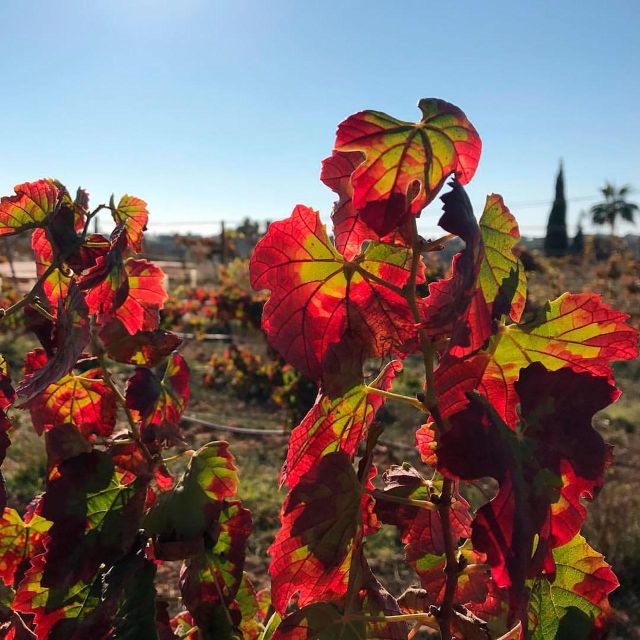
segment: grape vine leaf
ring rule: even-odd
[[[540,362],[549,370],[568,368],[578,372],[586,372],[612,380],[610,362],[637,358],[638,354],[638,332],[626,323],[628,315],[614,310],[602,302],[599,295],[589,293],[577,294],[566,293],[550,302],[530,322],[502,327],[490,342],[487,351],[462,359],[445,355],[435,373],[435,385],[442,413],[446,416],[462,409],[467,403],[466,393],[476,389],[484,394],[507,423],[513,425],[517,419],[515,409],[517,401],[513,385],[521,370],[533,362]]]
[[[451,335],[447,353],[456,357],[462,357],[479,350],[495,331],[495,324],[504,315],[509,315],[514,322],[520,320],[526,298],[526,278],[523,266],[512,250],[520,238],[517,223],[499,195],[493,194],[487,197],[483,213],[478,224],[463,186],[454,181],[450,192],[442,196],[444,213],[439,222],[442,228],[464,239],[465,248],[453,258],[451,278],[432,283],[429,287],[429,296],[420,303],[427,331],[433,339]]]
[[[127,485],[122,474],[117,472],[109,455],[99,451],[84,453],[63,462],[58,466],[56,475],[49,483],[41,504],[41,516],[53,523],[48,532],[42,580],[43,586],[64,590],[79,582],[88,582],[102,564],[116,560],[129,548],[139,528],[149,478],[140,477]]]
[[[7,362],[4,356],[0,353],[0,412],[11,406],[15,400],[16,394],[11,383]]]
[[[116,208],[112,195],[110,207],[114,221],[118,224],[124,224],[126,234],[130,247],[137,253],[142,252],[142,243],[143,233],[146,229],[148,218],[147,203],[139,198],[125,194],[121,198]]]
[[[369,427],[384,400],[381,396],[368,390],[367,385],[359,383],[334,400],[322,393],[318,396],[314,405],[291,434],[285,463],[280,474],[280,485],[286,484],[291,488],[325,455],[334,451],[343,450],[352,460],[361,442],[365,439]],[[393,379],[402,366],[399,361],[392,361],[372,385],[376,388],[386,391],[390,388]]]
[[[216,540],[215,528],[219,526],[221,514],[225,508],[225,500],[235,495],[237,484],[237,469],[226,442],[212,442],[196,451],[191,458],[184,474],[171,491],[161,495],[157,502],[146,516],[144,523],[145,530],[154,537],[154,546],[157,557],[172,560],[191,557],[204,552],[208,538]]]
[[[603,557],[588,545],[582,536],[578,534],[572,540],[553,550],[553,557],[556,568],[554,580],[543,576],[532,582],[529,609],[529,627],[532,640],[552,640],[562,637],[568,637],[568,633],[577,640],[586,640],[596,637],[602,637],[603,629],[611,612],[607,597],[618,585],[618,581]]]
[[[379,357],[402,348],[415,333],[415,323],[406,302],[402,296],[386,287],[381,280],[399,289],[409,280],[411,268],[411,252],[404,248],[375,243],[370,244],[357,264],[345,261],[330,242],[317,212],[299,204],[288,219],[273,223],[254,251],[250,266],[251,283],[255,290],[269,289],[271,294],[264,307],[262,325],[271,344],[297,369],[326,386],[348,388],[362,379],[362,364],[367,357]],[[336,360],[344,359],[346,351],[355,370],[347,379],[336,382]],[[333,375],[327,375],[327,370],[333,370]]]
[[[53,313],[57,312],[58,301],[66,297],[71,277],[63,274],[61,270],[56,268],[47,277],[44,281],[42,287],[51,309]],[[32,248],[34,252],[36,264],[36,270],[38,277],[42,277],[52,263],[54,258],[52,246],[48,240],[44,229],[39,228],[34,230],[32,237]]]
[[[203,640],[215,640],[232,636],[233,630],[239,628],[242,622],[242,616],[236,597],[242,583],[245,558],[245,546],[251,530],[251,516],[249,511],[241,506],[240,501],[225,501],[216,527],[217,539],[211,540],[203,553],[187,560],[180,577],[180,585],[183,602],[192,615],[195,622],[200,629]]]
[[[331,156],[322,161],[321,181],[338,195],[339,199],[334,205],[331,215],[336,248],[347,260],[351,260],[360,253],[363,242],[382,239],[364,223],[353,205],[353,189],[351,183],[351,175],[364,158],[363,154],[359,152],[344,152],[334,151]]]
[[[449,175],[454,174],[462,185],[468,183],[475,173],[481,152],[481,142],[477,132],[460,109],[444,101],[436,99],[421,99],[418,105],[422,113],[422,120],[418,123],[403,122],[378,111],[363,111],[349,117],[338,126],[335,148],[339,151],[359,151],[365,153],[365,161],[356,168],[351,177],[353,189],[353,204],[366,224],[382,236],[401,226],[408,214],[418,215],[435,197]]]
[[[491,501],[479,509],[474,520],[472,538],[474,549],[485,554],[497,587],[510,587],[509,598],[511,612],[520,617],[526,578],[553,571],[552,549],[573,538],[582,523],[573,519],[555,518],[553,506],[568,489],[561,484],[570,477],[562,471],[570,465],[583,497],[591,497],[601,484],[608,455],[604,440],[591,424],[593,415],[616,399],[617,391],[606,379],[566,369],[548,371],[539,363],[534,363],[522,371],[515,387],[520,403],[521,420],[515,430],[503,423],[497,412],[477,395],[472,397],[467,409],[450,417],[451,429],[441,436],[437,450],[438,468],[447,475],[465,480],[473,480],[488,476],[495,478],[499,484],[498,493]]]
[[[184,358],[175,351],[169,359],[162,379],[158,378],[153,371],[144,367],[138,367],[127,383],[125,393],[126,406],[131,412],[134,418],[140,421],[143,441],[149,444],[156,443],[172,442],[180,440],[179,423],[190,396],[189,381],[189,368]]]
[[[153,640],[157,639],[156,624],[156,591],[154,581],[156,574],[156,565],[145,556],[145,550],[135,548],[117,562],[102,576],[101,606],[109,608],[112,628],[108,636],[109,640]]]
[[[346,615],[339,603],[316,602],[303,607],[293,612],[280,623],[271,640],[333,640],[337,638],[344,640],[406,640],[408,632],[407,624],[403,621],[386,622],[383,617],[401,614],[396,601],[373,576],[367,566],[357,570],[365,575],[361,578],[362,583],[351,603],[350,615]]]
[[[144,259],[135,259],[129,258],[124,263],[124,272],[127,280],[126,295],[120,305],[115,308],[115,317],[120,320],[130,334],[134,334],[139,331],[152,331],[158,328],[159,320],[159,312],[168,296],[163,286],[164,274],[160,268]]]
[[[116,422],[117,404],[114,392],[103,380],[103,372],[99,369],[91,369],[80,375],[71,372],[50,385],[28,403],[34,427],[39,435],[57,425],[71,424],[85,435],[95,434],[108,437],[113,431]]]
[[[46,225],[49,219],[59,207],[63,193],[62,189],[58,188],[53,180],[47,179],[42,179],[37,181],[18,185],[14,188],[16,196],[5,196],[0,199],[0,236],[11,235],[30,229]]]
[[[298,482],[288,495],[281,511],[281,527],[269,551],[271,558],[270,569],[273,607],[280,613],[285,611],[290,600],[299,591],[298,603],[301,607],[319,600],[337,600],[346,593],[349,570],[354,550],[362,536],[362,518],[363,502],[370,496],[364,495],[349,456],[343,450],[327,454]]]
[[[406,462],[402,466],[392,465],[383,475],[385,486],[382,492],[377,494],[376,512],[383,523],[397,525],[401,534],[401,540],[406,546],[405,553],[414,557],[426,553],[445,554],[444,536],[441,518],[432,499],[432,494],[437,495],[439,487],[423,478],[416,469]],[[450,529],[454,540],[470,537],[472,520],[469,503],[460,495],[456,494],[450,507]],[[422,506],[405,505],[395,502],[393,498],[415,500],[426,504]],[[429,502],[433,507],[427,508]]]
[[[158,329],[150,331],[140,331],[130,334],[119,320],[115,319],[101,326],[99,336],[110,358],[118,362],[140,366],[153,367],[161,363],[175,350],[181,345],[182,341],[177,335],[171,332]]]
[[[27,513],[24,520],[14,509],[6,507],[0,519],[0,577],[7,586],[12,586],[16,572],[21,563],[26,559],[30,558],[34,550],[40,542],[44,533],[50,528],[51,523],[37,514]]]
[[[28,403],[37,395],[42,392],[51,384],[71,372],[89,340],[88,309],[82,294],[73,281],[69,287],[66,297],[59,300],[57,317],[52,332],[52,341],[53,353],[47,360],[46,364],[27,376],[18,386],[17,391],[23,398],[23,405]]]
[[[16,592],[14,607],[17,611],[33,614],[37,640],[79,640],[87,638],[121,638],[125,640],[136,640],[140,638],[155,638],[155,591],[153,583],[155,568],[153,562],[145,558],[144,552],[135,545],[131,551],[113,563],[107,571],[103,567],[86,581],[79,581],[67,588],[49,587],[44,584],[45,554],[36,556]]]

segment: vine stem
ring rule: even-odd
[[[438,506],[427,500],[420,500],[399,496],[391,495],[386,492],[375,489],[368,492],[374,497],[379,500],[393,502],[408,506],[413,506],[424,509],[431,510],[437,510]]]
[[[424,411],[424,405],[416,398],[383,390],[372,386],[366,386],[366,392],[375,394],[390,399],[405,403],[415,407],[420,410]]]
[[[437,618],[442,640],[452,640],[451,625],[454,601],[460,569],[457,557],[455,544],[451,528],[450,513],[454,487],[454,481],[445,477],[437,507],[440,518],[445,549],[445,590]],[[437,395],[435,390],[434,363],[436,352],[434,344],[424,328],[419,329],[420,343],[425,369],[426,395],[424,405],[432,417],[439,434],[448,431],[449,425],[440,412]],[[416,281],[422,249],[417,229],[417,219],[412,216],[411,225],[411,233],[413,253],[409,283],[404,296],[410,308],[416,324],[420,325],[422,321],[416,295]]]
[[[172,456],[167,457],[162,459],[162,463],[168,463],[179,459],[186,456],[193,456],[196,450],[190,449],[186,450],[178,453]]]

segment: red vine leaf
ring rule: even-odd
[[[332,220],[336,248],[349,261],[359,254],[362,246],[365,241],[380,239],[378,235],[364,223],[355,208],[352,201],[353,191],[351,183],[351,175],[364,158],[362,152],[344,152],[334,151],[331,156],[322,161],[321,181],[338,195],[339,199],[334,205],[331,216]]]
[[[115,309],[115,317],[120,320],[130,334],[134,334],[139,331],[152,331],[158,328],[159,320],[159,312],[168,296],[163,286],[164,274],[160,268],[144,259],[127,259],[124,265],[124,271],[127,282],[127,294],[120,305]]]
[[[449,175],[454,174],[461,184],[469,182],[476,170],[481,152],[481,142],[477,133],[462,111],[453,105],[438,99],[422,99],[418,105],[423,114],[420,123],[403,122],[378,111],[364,111],[351,116],[338,126],[335,148],[339,151],[359,151],[365,154],[365,161],[357,167],[351,177],[353,188],[353,202],[366,224],[379,234],[384,235],[401,226],[408,214],[418,215],[425,206],[433,200]]]
[[[56,269],[43,281],[43,291],[48,301],[53,312],[57,312],[58,301],[66,296],[71,278],[64,275],[60,269]],[[53,261],[53,250],[48,240],[44,229],[35,229],[32,236],[32,246],[35,256],[37,274],[40,278],[49,267]]]
[[[278,612],[284,612],[291,598],[299,591],[298,603],[301,607],[319,600],[337,600],[346,593],[349,569],[354,548],[361,536],[362,490],[349,457],[345,452],[340,451],[327,454],[303,477],[288,495],[281,512],[281,528],[269,550],[271,561],[270,571],[273,605]]]
[[[266,236],[256,246],[250,264],[251,284],[256,289],[269,289],[272,293],[264,307],[262,323],[270,343],[296,368],[314,380],[333,387],[349,388],[361,380],[361,365],[367,357],[378,357],[400,349],[415,333],[414,322],[405,299],[373,278],[379,279],[399,288],[409,280],[411,265],[411,254],[407,249],[376,243],[369,245],[358,265],[345,261],[329,241],[317,212],[303,206],[296,206],[290,218],[271,224]],[[339,361],[347,355],[352,362],[353,373],[338,381]],[[333,379],[327,372],[333,370]]]
[[[544,577],[538,579],[533,583],[529,611],[529,627],[531,640],[545,640],[553,638],[566,637],[569,631],[573,634],[580,633],[580,637],[603,637],[604,628],[611,614],[611,609],[608,602],[608,594],[618,587],[618,581],[603,557],[588,545],[582,536],[576,535],[573,539],[553,551],[553,558],[556,568],[555,578],[551,580]]]
[[[16,196],[5,196],[0,199],[0,236],[16,234],[28,229],[45,226],[60,204],[63,192],[51,179],[42,179],[35,182],[19,184],[14,189]]]
[[[180,440],[179,423],[190,396],[188,364],[180,354],[174,352],[168,361],[163,378],[159,379],[149,368],[138,367],[127,383],[125,392],[126,406],[140,422],[142,439],[147,443],[162,443]]]
[[[12,386],[9,374],[7,362],[4,356],[0,353],[0,412],[11,406],[15,400],[16,394]]]
[[[346,640],[406,640],[408,632],[407,624],[403,621],[386,622],[384,616],[400,615],[400,610],[396,601],[375,578],[368,567],[355,569],[364,574],[360,579],[362,583],[351,602],[348,615],[338,603],[316,602],[301,608],[288,616],[282,621],[273,635],[271,640],[332,640],[339,638]]]
[[[118,362],[140,366],[153,367],[161,363],[175,350],[181,345],[182,341],[176,334],[163,330],[139,331],[131,335],[119,320],[115,319],[101,327],[99,335],[110,358]]]
[[[82,294],[75,284],[71,283],[66,297],[59,300],[57,318],[52,330],[52,343],[53,353],[47,360],[46,364],[26,377],[18,386],[17,391],[24,398],[23,406],[30,402],[35,396],[41,393],[51,384],[71,372],[89,340],[88,309]]]
[[[519,230],[515,220],[500,196],[494,194],[487,197],[484,211],[478,225],[469,200],[463,188],[455,181],[451,191],[443,196],[444,214],[438,223],[447,231],[456,234],[465,241],[465,248],[453,258],[451,278],[430,284],[428,297],[421,304],[426,330],[433,339],[451,336],[448,352],[451,356],[462,357],[479,350],[495,331],[495,324],[504,314],[516,321],[521,317],[526,297],[526,282],[524,268],[512,251],[519,238]]]
[[[124,223],[126,235],[130,246],[135,252],[140,253],[142,250],[142,241],[143,233],[146,229],[148,219],[147,202],[133,196],[123,195],[120,200],[116,208],[112,198],[112,204],[111,208],[113,217],[116,224]]]
[[[563,469],[570,466],[584,496],[589,498],[601,484],[607,457],[604,441],[591,424],[593,414],[614,401],[618,392],[606,379],[565,369],[550,372],[537,362],[522,371],[515,388],[520,400],[521,421],[516,431],[504,424],[497,413],[475,397],[466,409],[450,417],[451,429],[441,436],[437,452],[439,469],[453,477],[469,480],[490,476],[499,482],[499,490],[495,498],[478,511],[473,526],[472,540],[475,549],[485,554],[498,587],[510,587],[509,601],[512,611],[520,617],[526,578],[553,572],[552,549],[569,540],[578,532],[581,522],[563,518],[554,519],[552,505],[558,502],[563,491],[562,482]]]
[[[92,369],[79,376],[72,372],[50,385],[28,404],[34,427],[39,434],[58,425],[71,424],[84,435],[96,434],[102,436],[110,436],[116,423],[117,407],[116,398],[111,388],[103,382],[101,369]]]
[[[466,392],[476,389],[484,394],[508,424],[514,424],[517,418],[515,411],[517,400],[513,385],[521,370],[533,362],[540,362],[549,370],[558,370],[566,367],[578,372],[586,372],[612,380],[610,362],[637,358],[638,352],[638,332],[626,323],[628,315],[616,311],[602,302],[597,294],[574,294],[566,293],[546,305],[533,320],[524,324],[503,327],[490,344],[487,352],[481,352],[465,360],[445,356],[436,371],[436,389],[441,402],[440,409],[446,416],[462,409],[467,403]]]
[[[280,474],[280,484],[287,484],[291,489],[325,455],[342,449],[352,460],[360,443],[365,439],[368,429],[378,410],[384,402],[382,396],[368,390],[366,385],[358,384],[334,400],[324,394],[319,395],[314,405],[296,428],[291,433],[286,460]],[[401,368],[400,361],[393,361],[374,384],[377,389],[388,390],[396,374]]]
[[[27,513],[24,520],[15,510],[7,507],[0,518],[0,577],[7,586],[13,586],[15,573],[21,563],[25,560],[30,558],[34,551],[41,542],[42,536],[52,524],[37,514]]]

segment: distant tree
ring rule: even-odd
[[[619,217],[628,222],[635,223],[634,216],[636,211],[638,211],[638,205],[627,201],[626,198],[632,191],[630,186],[626,185],[618,189],[613,185],[607,182],[603,188],[601,188],[601,192],[604,197],[604,201],[597,204],[591,208],[591,212],[593,223],[597,225],[601,225],[608,224],[611,229],[611,235],[614,235],[616,221]]]
[[[575,255],[582,255],[584,252],[584,246],[585,242],[584,239],[584,235],[581,222],[579,224],[576,233],[572,241],[571,248],[571,253]]]
[[[544,245],[545,252],[547,256],[561,256],[566,254],[569,246],[568,239],[566,221],[566,213],[567,207],[564,192],[564,184],[563,167],[561,161],[556,181],[554,202],[549,217]]]

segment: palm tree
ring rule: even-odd
[[[638,209],[638,205],[627,201],[626,198],[632,191],[630,186],[626,185],[618,189],[610,183],[606,183],[601,192],[604,197],[604,201],[595,205],[591,209],[591,215],[594,224],[598,225],[609,224],[611,228],[611,234],[614,236],[615,224],[618,217],[629,222],[634,223],[634,214]]]

